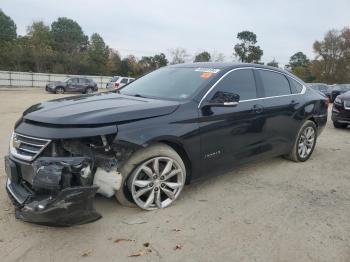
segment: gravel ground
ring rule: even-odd
[[[52,228],[25,223],[15,219],[13,208],[5,192],[5,174],[3,160],[0,161],[0,245],[1,261],[109,261],[287,261],[350,261],[350,130],[336,130],[330,120],[325,130],[319,138],[316,148],[310,160],[305,163],[295,163],[279,158],[248,165],[219,177],[210,178],[186,187],[181,196],[173,206],[160,211],[145,212],[135,208],[121,207],[115,200],[96,197],[96,208],[103,214],[103,218],[95,223],[67,228]],[[9,136],[15,122],[27,107],[40,101],[60,97],[37,89],[14,90],[0,89],[0,154],[1,160],[7,151]],[[128,257],[133,254],[140,257]]]

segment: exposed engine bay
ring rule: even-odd
[[[95,209],[93,202],[96,192],[108,198],[114,196],[116,191],[121,188],[122,176],[119,170],[120,165],[132,154],[133,150],[123,145],[114,143],[115,135],[107,135],[76,139],[52,140],[31,163],[19,160],[11,155],[5,159],[6,170],[8,175],[7,190],[16,207],[16,217],[28,222],[56,226],[67,226],[92,222],[102,217]],[[19,143],[25,144],[33,141],[19,135]],[[20,145],[15,152],[22,153]]]

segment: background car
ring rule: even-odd
[[[331,91],[329,86],[327,84],[321,83],[309,83],[308,86],[313,89],[320,92],[321,93],[325,95],[330,99],[331,95]]]
[[[350,91],[347,92],[339,95],[335,98],[333,105],[332,112],[332,120],[335,128],[346,128],[349,124],[350,126]]]
[[[126,77],[114,76],[108,84],[107,82],[106,88],[111,89],[118,89],[130,83],[136,79],[134,78]]]
[[[111,80],[106,84],[106,88],[109,89],[110,89],[114,88],[115,82],[121,77],[119,76],[113,76]]]
[[[333,102],[334,102],[334,101],[338,95],[345,93],[349,91],[350,91],[350,84],[337,84],[331,89],[330,94],[330,101]]]
[[[48,92],[50,92],[58,94],[62,94],[66,92],[72,92],[87,93],[87,94],[95,92],[98,90],[97,84],[92,80],[87,78],[82,78],[74,77],[72,78],[68,78],[63,81],[56,82],[52,82],[47,84],[45,90]]]

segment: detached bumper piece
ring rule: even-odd
[[[102,216],[94,209],[94,198],[98,188],[97,186],[89,185],[72,186],[72,181],[77,182],[79,172],[84,173],[88,159],[84,158],[40,158],[31,165],[11,160],[9,157],[5,157],[5,169],[8,177],[6,189],[16,209],[16,218],[20,219],[24,221],[38,224],[52,226],[69,226],[88,223],[98,220]]]

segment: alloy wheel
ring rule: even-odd
[[[177,161],[168,157],[154,157],[139,166],[132,177],[131,186],[131,190],[132,196],[136,204],[141,208],[147,210],[152,210],[166,207],[173,203],[179,195],[185,183],[185,174],[181,167],[177,162]]]
[[[311,153],[313,149],[315,141],[315,137],[316,137],[315,131],[313,127],[308,127],[304,129],[299,139],[298,147],[298,151],[299,157],[303,158],[303,159],[308,157]]]

